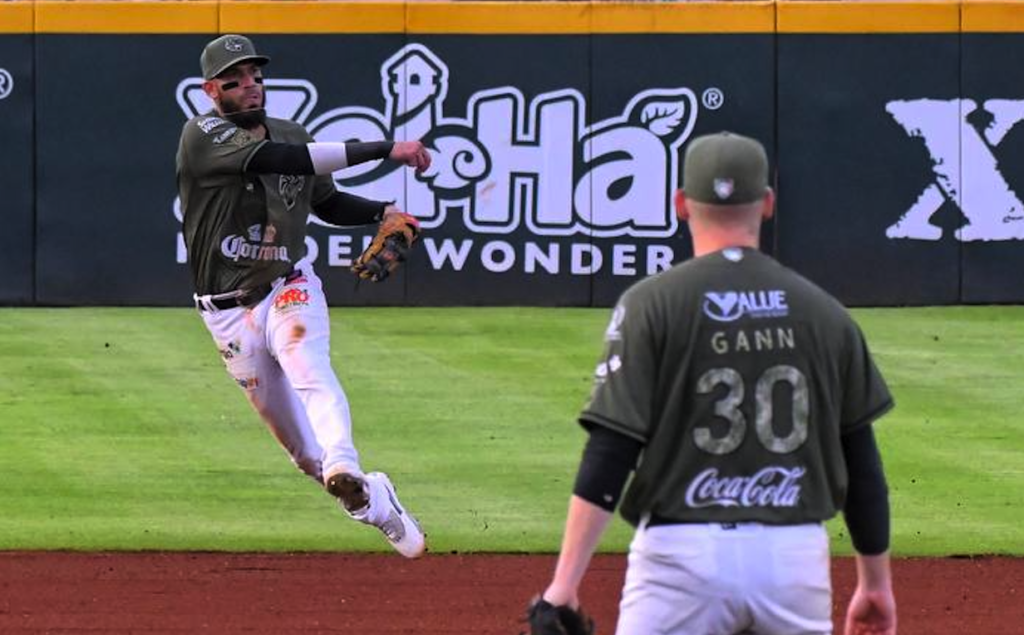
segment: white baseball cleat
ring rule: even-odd
[[[364,475],[362,479],[350,474],[341,474],[327,479],[327,490],[338,497],[347,513],[357,521],[377,527],[398,552],[408,558],[418,558],[426,552],[425,535],[418,522],[399,502],[396,491],[388,476],[381,472],[372,472]],[[370,500],[359,509],[350,509],[346,501],[360,498],[351,494],[347,498],[334,492],[352,490],[352,482],[363,481],[365,489],[361,492],[364,501],[367,495]],[[332,488],[332,480],[338,482],[338,487]]]
[[[328,493],[337,498],[346,511],[351,512],[367,506],[369,498],[367,484],[364,475],[360,472],[351,472],[341,470],[326,474],[324,481],[324,486]]]

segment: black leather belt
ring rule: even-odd
[[[715,522],[705,521],[681,520],[668,518],[654,514],[653,513],[650,517],[646,526],[649,527],[669,525],[690,525],[694,524],[709,525],[715,525],[719,526],[723,529],[736,529],[739,523],[731,522]]]
[[[206,302],[219,310],[226,310],[238,307],[244,307],[248,308],[257,305],[270,293],[272,286],[269,282],[252,288],[237,296],[222,298],[211,298]],[[197,300],[196,305],[199,311],[208,310],[204,303]]]
[[[273,283],[268,282],[245,290],[236,296],[221,298],[211,298],[204,302],[196,299],[196,308],[201,311],[210,310],[205,306],[206,302],[219,310],[226,310],[241,307],[250,308],[260,303],[272,291]],[[284,275],[286,284],[303,275],[301,270],[293,269]]]

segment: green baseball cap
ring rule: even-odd
[[[768,161],[766,152],[762,144],[756,140],[729,132],[721,132],[696,138],[689,143],[685,153],[683,172],[683,189],[687,198],[701,203],[721,205],[733,205],[751,203],[764,198],[768,188]]]
[[[234,65],[243,62],[252,61],[261,67],[270,61],[269,57],[257,54],[255,47],[250,39],[244,36],[235,34],[228,34],[219,37],[208,43],[202,53],[200,62],[204,79],[208,80],[212,79]]]

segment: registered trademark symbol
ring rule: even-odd
[[[724,94],[720,89],[713,87],[705,90],[702,95],[702,102],[705,108],[712,110],[717,110],[723,106],[724,102]]]
[[[0,68],[0,99],[3,99],[10,95],[13,90],[13,79],[9,72],[2,68]]]

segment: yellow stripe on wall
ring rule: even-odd
[[[66,1],[38,0],[35,4],[36,33],[216,33],[218,28],[218,3],[214,0],[196,0],[184,2],[172,2]]]
[[[1024,32],[1024,0],[867,0],[843,2],[826,0],[761,0],[737,2],[500,2],[474,1],[428,2],[395,0],[374,2],[308,1],[170,0],[166,1],[68,0],[0,1],[0,33],[354,33],[471,34],[758,33],[893,33]]]
[[[407,29],[409,33],[425,34],[588,34],[591,24],[591,2],[547,2],[541,3],[513,2],[412,2],[407,4]]]
[[[772,0],[741,2],[692,2],[670,3],[607,2],[406,2],[399,0],[392,2],[188,0],[122,2],[114,0],[39,0],[36,5],[36,32],[44,33],[385,33],[448,34],[528,34],[773,32],[775,4]]]
[[[962,7],[962,31],[967,32],[1024,32],[1024,3],[1020,0],[987,1],[966,0]]]
[[[598,3],[593,5],[592,32],[600,34],[629,33],[773,33],[775,28],[775,2],[769,1],[720,2],[647,3],[625,2]]]
[[[367,2],[299,1],[277,2],[264,1],[256,2],[227,0],[221,3],[221,32],[264,33],[404,33],[406,6],[404,2]]]
[[[529,34],[710,33],[751,32],[770,33],[774,31],[774,1],[764,0],[745,2],[713,2],[648,3],[628,2],[412,2],[408,4],[408,32],[419,34]]]
[[[787,1],[777,3],[778,33],[954,33],[960,30],[960,2],[956,0],[912,1],[880,1],[836,2],[812,0],[808,1]]]
[[[4,2],[0,1],[0,33],[31,33],[34,31],[33,17],[33,2]]]

